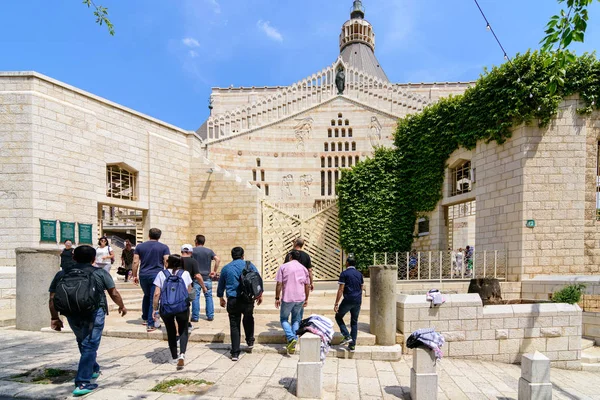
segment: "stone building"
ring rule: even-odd
[[[307,238],[306,248],[313,257],[317,279],[335,279],[341,269],[343,253],[339,241],[335,185],[342,169],[350,167],[371,155],[375,145],[390,146],[397,119],[418,111],[441,97],[465,91],[466,83],[422,84],[392,84],[375,56],[375,32],[365,16],[361,1],[354,1],[350,19],[343,24],[339,39],[340,53],[332,64],[288,86],[264,87],[212,88],[210,115],[197,132],[186,131],[35,72],[0,72],[0,237],[0,266],[14,265],[16,247],[58,247],[61,234],[58,223],[56,242],[41,242],[40,220],[92,225],[92,243],[102,234],[109,234],[118,248],[120,239],[144,240],[150,227],[162,228],[164,241],[175,251],[199,233],[206,234],[207,244],[227,261],[231,247],[241,245],[269,280],[296,236]],[[75,241],[80,242],[79,232],[76,228]]]

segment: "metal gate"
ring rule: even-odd
[[[298,210],[288,211],[263,201],[262,210],[263,229],[262,234],[263,268],[262,275],[265,280],[274,280],[279,267],[283,262],[286,254],[292,249],[293,241],[300,236],[305,240],[304,250],[311,256],[313,275],[314,280],[337,280],[342,270],[343,255],[339,242],[339,222],[337,202],[315,209],[305,215],[298,214]]]

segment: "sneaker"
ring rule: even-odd
[[[248,345],[246,349],[247,354],[248,353],[252,353],[253,351],[253,349],[254,345],[252,344],[253,345]]]
[[[154,322],[154,328],[158,329],[159,327],[160,329],[161,325],[160,320],[159,322],[158,320]]]
[[[286,348],[288,353],[290,354],[294,354],[296,349],[297,340],[296,339],[292,339],[287,345]]]
[[[231,360],[235,362],[239,360],[239,355],[235,355],[234,357],[232,354]]]
[[[92,375],[91,379],[98,379],[101,373],[99,370],[98,372],[94,372]]]
[[[155,326],[148,326],[147,329],[147,333],[153,332],[153,331],[157,330],[157,327]]]
[[[182,352],[179,356],[177,364],[177,370],[182,370],[185,364],[185,354],[183,353]]]
[[[191,333],[194,329],[194,328],[191,324],[191,322],[188,326],[188,333]]]
[[[142,323],[143,326],[147,326],[147,322],[145,319]]]
[[[178,358],[174,358],[172,359],[171,359],[167,362],[171,365],[177,365],[179,360]]]
[[[209,322],[214,320],[214,317],[209,317],[208,316],[207,321],[209,321]]]
[[[197,319],[191,319],[191,322],[196,323],[200,321]]]
[[[72,392],[75,397],[83,396],[88,394],[98,388],[98,384],[82,384],[75,388],[73,392]]]
[[[355,350],[356,346],[352,344],[351,343],[348,347],[348,350],[351,352],[355,352]]]
[[[349,336],[345,337],[344,338],[341,342],[340,345],[344,345],[348,344],[352,342],[352,338]]]

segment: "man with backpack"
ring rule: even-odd
[[[74,251],[74,259],[76,264],[67,269],[56,274],[50,286],[49,307],[51,318],[51,328],[59,332],[63,326],[59,313],[66,317],[72,330],[76,337],[81,356],[75,381],[76,388],[73,392],[73,396],[83,396],[95,390],[99,385],[90,382],[100,376],[100,367],[96,361],[97,351],[99,347],[105,320],[105,316],[108,312],[107,302],[104,291],[108,291],[111,298],[119,307],[118,311],[122,316],[126,316],[127,311],[111,277],[104,269],[95,268],[92,264],[96,256],[96,250],[90,246],[79,246]]]
[[[220,300],[220,307],[226,307],[229,316],[231,341],[232,341],[231,356],[232,361],[238,361],[240,352],[240,343],[241,337],[240,324],[243,314],[243,325],[246,338],[247,351],[251,352],[254,345],[254,320],[253,315],[254,303],[259,306],[262,302],[263,282],[256,268],[250,261],[244,261],[244,250],[240,247],[234,247],[231,252],[233,261],[223,267],[218,283],[217,294]],[[227,297],[227,302],[224,297],[225,293]]]

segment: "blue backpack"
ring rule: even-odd
[[[160,311],[162,315],[174,315],[186,311],[189,306],[189,296],[187,288],[182,277],[184,270],[178,270],[176,275],[172,275],[168,269],[161,271],[165,274],[166,278],[161,289],[160,298]]]

